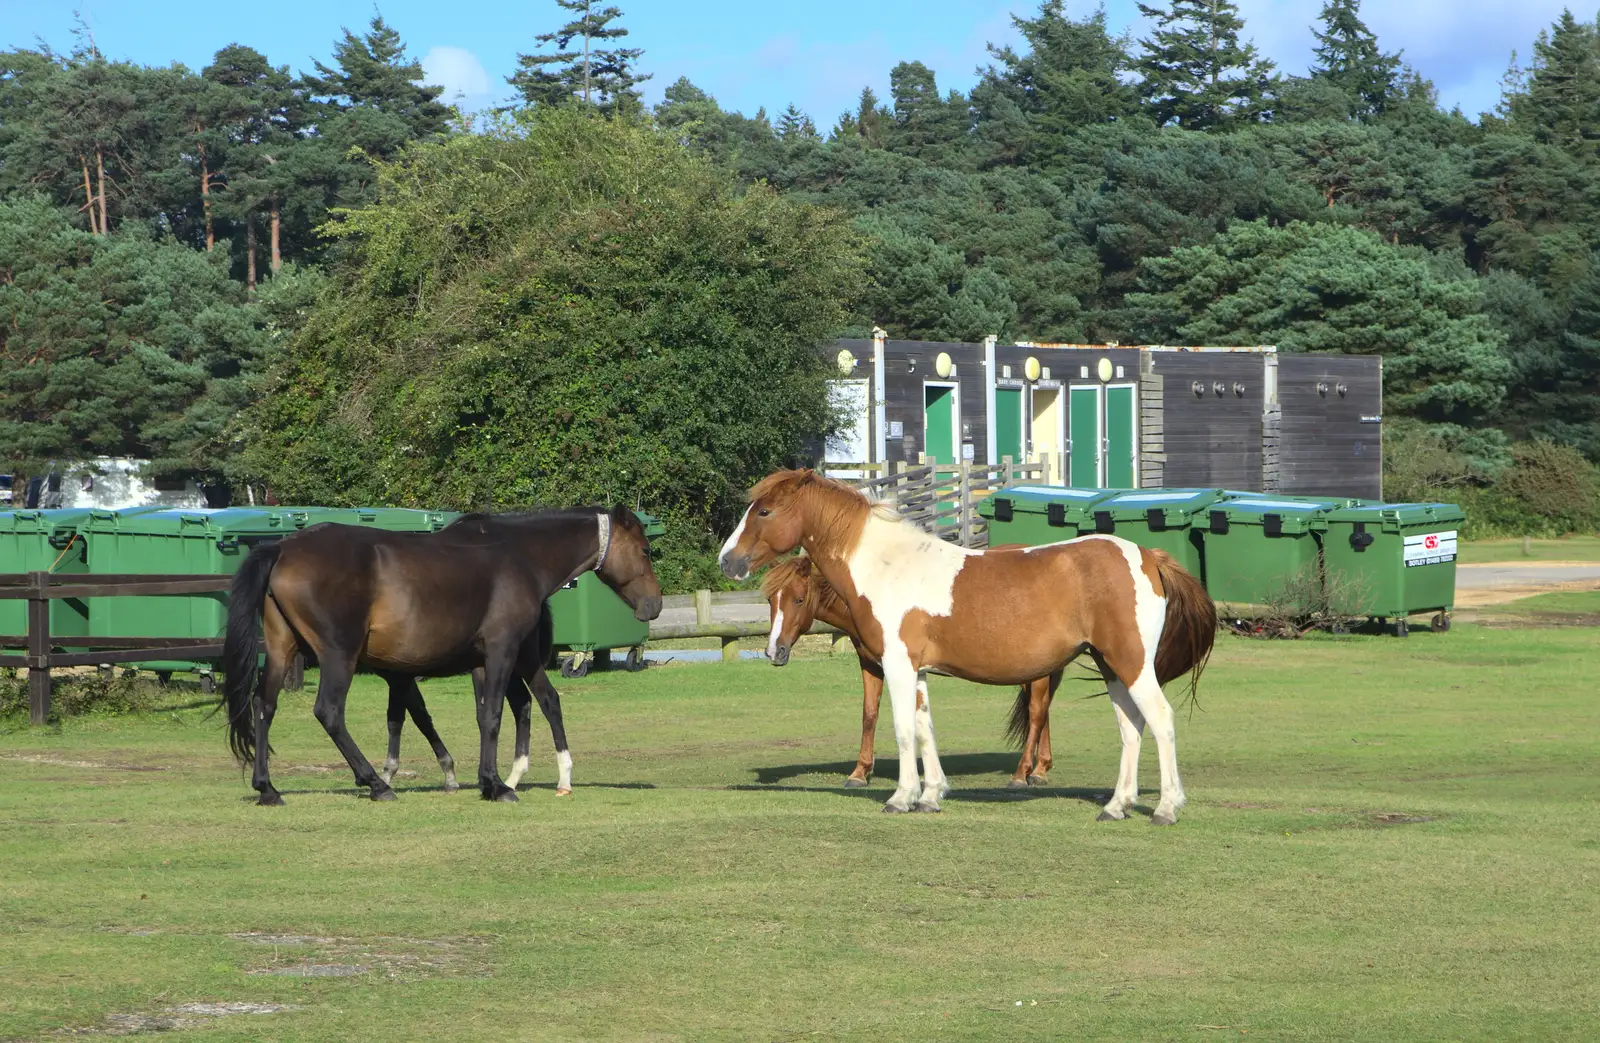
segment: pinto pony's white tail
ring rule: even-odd
[[[1218,622],[1215,604],[1199,581],[1166,552],[1145,548],[1144,553],[1152,557],[1164,590],[1166,605],[1164,623],[1156,651],[1155,666],[1158,681],[1163,685],[1184,675],[1189,674],[1188,699],[1196,698],[1199,681],[1213,648]]]

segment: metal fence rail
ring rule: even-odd
[[[866,478],[842,478],[857,489],[895,506],[899,513],[928,532],[965,547],[979,548],[988,546],[987,522],[976,512],[976,505],[996,490],[1017,482],[1044,482],[1049,472],[1049,462],[1017,463],[1005,456],[999,464],[991,465],[929,463],[924,455],[916,462],[865,463],[857,462],[829,463],[823,466],[824,474],[848,475],[856,472],[875,476]]]

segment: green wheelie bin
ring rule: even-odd
[[[1345,506],[1347,501],[1263,495],[1230,497],[1209,507],[1203,531],[1207,591],[1215,601],[1237,608],[1245,606],[1280,606],[1297,614],[1311,610],[1322,597],[1319,534],[1327,529],[1327,512]]]
[[[574,654],[562,659],[561,672],[564,677],[584,677],[595,658],[609,661],[610,649],[629,648],[625,662],[628,670],[637,670],[643,667],[643,646],[649,634],[649,623],[637,620],[625,602],[593,572],[589,570],[553,594],[547,601],[553,627],[553,644]],[[665,525],[653,516],[636,511],[648,538],[664,535]]]
[[[1086,489],[1036,485],[1021,485],[1001,489],[978,503],[976,512],[988,522],[988,545],[992,547],[1014,544],[1033,546],[1069,540],[1094,531],[1090,512],[1094,504],[1118,494],[1118,490]]]
[[[1440,503],[1410,503],[1402,504],[1365,504],[1331,511],[1327,516],[1328,529],[1323,538],[1324,575],[1335,609],[1355,616],[1367,616],[1399,637],[1409,634],[1408,615],[1433,611],[1432,629],[1439,633],[1448,630],[1454,602],[1458,531],[1466,516],[1459,506]]]
[[[1084,529],[1084,534],[1116,535],[1141,546],[1166,551],[1189,573],[1204,582],[1206,577],[1202,531],[1208,520],[1206,512],[1215,504],[1232,496],[1250,495],[1218,489],[1158,489],[1121,492],[1092,505],[1089,514],[1092,525]]]
[[[223,574],[235,572],[255,544],[277,540],[309,523],[305,510],[264,507],[215,509],[181,508],[95,514],[80,529],[88,540],[92,572],[98,574]],[[91,599],[90,630],[91,636],[193,638],[197,644],[218,640],[225,630],[227,607],[226,591],[203,594],[118,597]],[[203,685],[210,686],[211,663],[193,660],[156,658],[131,665],[164,673],[193,670],[201,673]]]
[[[78,526],[93,512],[85,507],[64,509],[29,509],[0,512],[0,573],[23,573],[42,571],[58,574],[79,574],[88,571],[87,542],[78,536]],[[50,602],[50,634],[55,637],[83,637],[89,634],[88,604],[81,599],[55,599]],[[27,633],[28,601],[23,599],[0,599],[0,633],[15,640],[17,647],[22,647]]]

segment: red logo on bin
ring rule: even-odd
[[[1436,535],[1429,535],[1425,537],[1424,544],[1425,548],[1431,551],[1439,549],[1439,537]]]

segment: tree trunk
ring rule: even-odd
[[[100,235],[108,234],[107,206],[105,188],[105,179],[103,159],[103,149],[97,147],[97,164],[99,188],[99,209]]]
[[[275,201],[271,206],[270,219],[270,261],[271,271],[275,275],[279,272],[281,265],[280,240],[281,214],[278,205]]]
[[[208,162],[202,147],[200,154],[202,168],[201,191],[204,216],[206,249],[208,253],[213,251],[215,240],[212,210],[209,188],[209,171]]]
[[[247,290],[253,293],[257,284],[256,259],[256,242],[253,215],[248,215],[246,219],[247,284]]]
[[[98,234],[99,232],[95,208],[95,201],[89,168],[86,157],[80,155],[85,188],[86,202],[82,210],[87,212],[90,223],[92,234]]]
[[[587,106],[590,102],[590,62],[589,58],[590,40],[590,4],[586,1],[584,19],[584,101]]]

